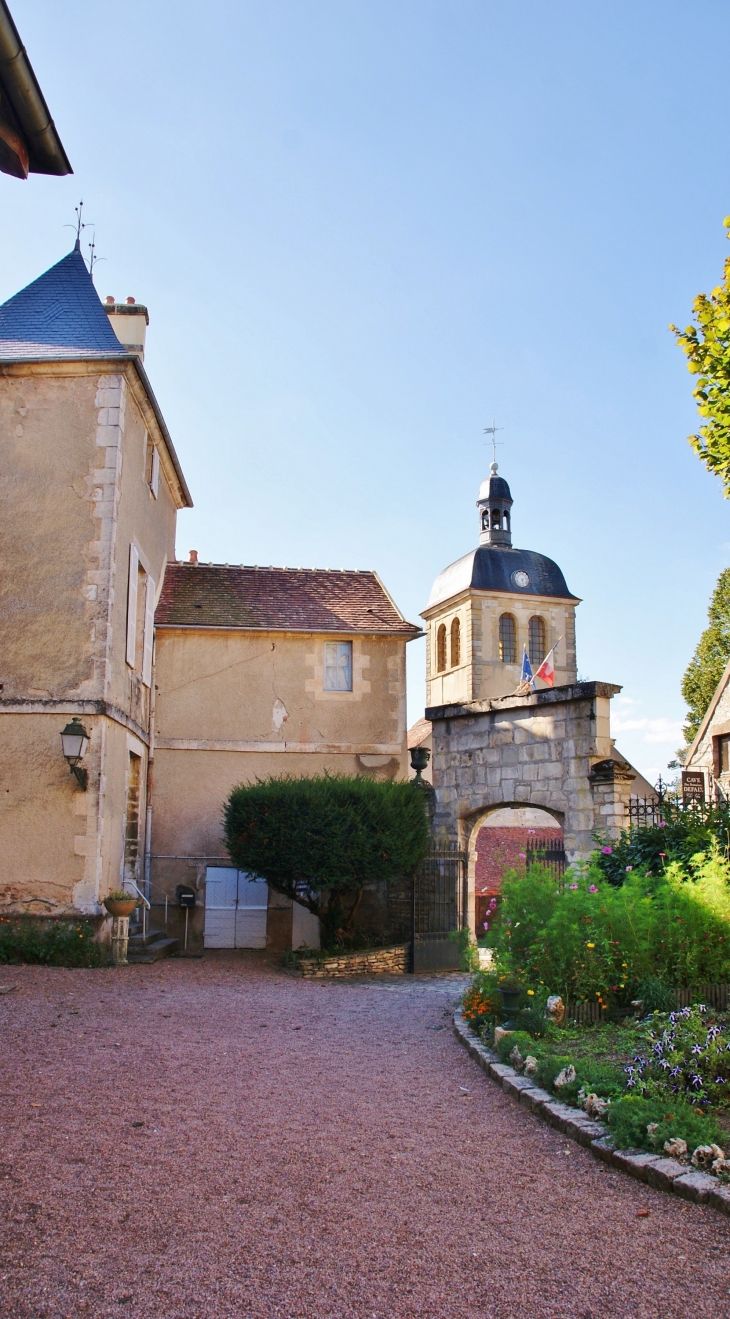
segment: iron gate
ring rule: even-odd
[[[431,850],[424,859],[413,881],[411,923],[412,971],[459,970],[461,963],[461,944],[457,936],[467,923],[467,854],[455,848],[440,848]]]
[[[565,872],[567,861],[563,838],[551,838],[542,840],[537,839],[533,842],[528,842],[526,849],[526,870],[536,864],[546,867],[558,878]]]

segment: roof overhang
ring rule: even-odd
[[[61,176],[69,174],[73,171],[57,132],[44,97],[5,0],[0,0],[0,171],[25,179],[29,172]]]
[[[533,602],[536,608],[553,607],[560,604],[578,605],[582,602],[582,598],[570,596],[543,596],[530,592],[503,592],[495,589],[489,590],[469,586],[449,597],[421,611],[420,616],[428,621],[442,613],[472,598],[488,600],[504,600],[505,604],[512,602],[524,603]]]

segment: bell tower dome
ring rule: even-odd
[[[490,476],[482,482],[477,503],[480,519],[480,544],[507,547],[511,547],[511,509],[513,502],[509,486],[505,480],[497,475],[498,469],[497,463],[493,462],[490,467]]]

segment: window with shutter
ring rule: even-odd
[[[445,624],[441,624],[437,630],[436,647],[436,660],[437,672],[443,672],[446,668],[447,663],[446,642],[446,629]]]
[[[139,556],[135,545],[130,545],[129,562],[126,655],[126,661],[129,666],[134,669],[136,660],[137,623],[137,601],[139,566]]]
[[[546,651],[546,638],[545,622],[541,616],[533,616],[529,619],[528,628],[528,649],[531,666],[539,666],[545,657]]]
[[[499,644],[500,660],[505,663],[512,664],[516,663],[516,628],[515,619],[510,614],[503,614],[499,620]]]
[[[146,574],[144,636],[142,664],[142,682],[150,688],[152,679],[154,630],[155,582],[150,576]]]
[[[451,667],[455,667],[459,665],[460,661],[460,622],[458,617],[455,617],[451,624],[451,645],[450,649],[451,653]]]

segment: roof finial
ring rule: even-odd
[[[484,428],[484,434],[491,436],[491,442],[493,449],[493,461],[490,469],[492,475],[496,475],[497,471],[496,450],[499,442],[496,441],[496,433],[503,428],[497,428],[493,418],[491,427]]]
[[[63,227],[71,227],[75,229],[76,233],[76,237],[74,247],[74,251],[80,251],[80,239],[82,231],[86,226],[82,220],[83,200],[80,200],[79,205],[74,208],[76,216],[76,220],[74,224],[67,224]]]

